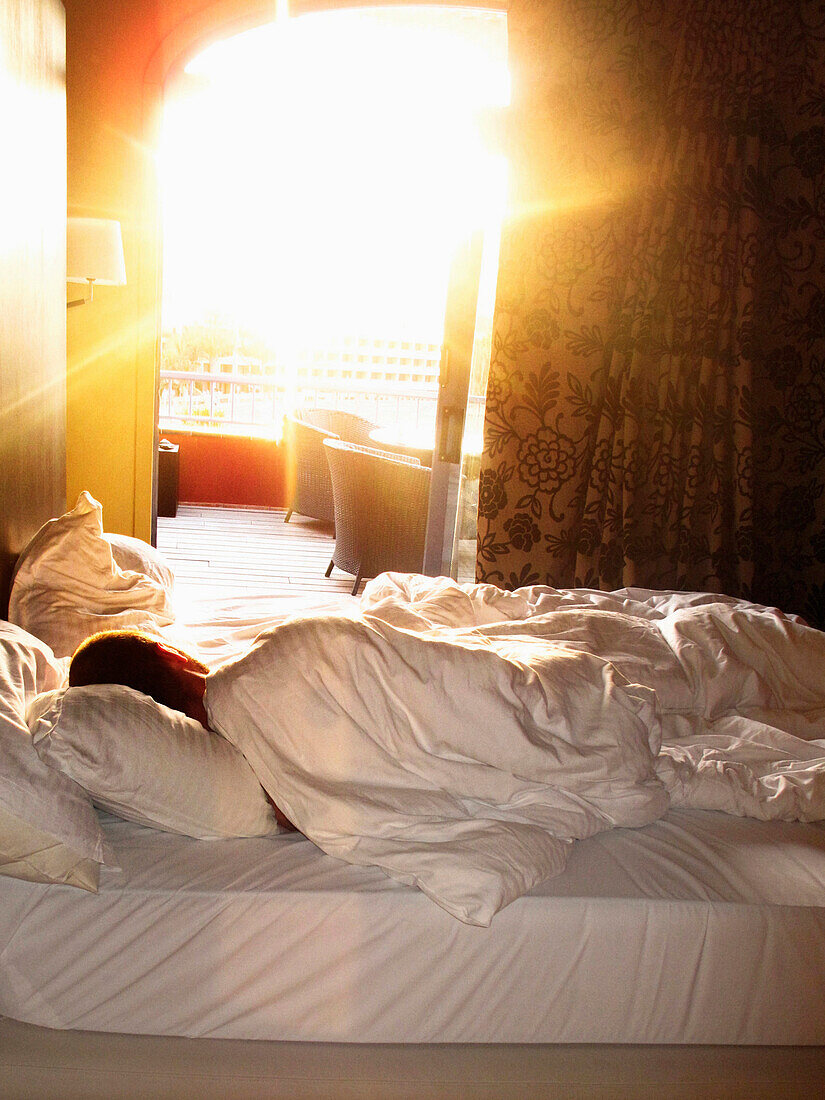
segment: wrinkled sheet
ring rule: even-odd
[[[297,834],[204,842],[103,816],[103,833],[122,870],[102,867],[99,894],[0,878],[0,1014],[53,1028],[264,1040],[370,1043],[654,1043],[824,1044],[825,1032],[825,828],[817,824],[762,822],[717,813],[676,810],[642,829],[611,829],[571,845],[567,868],[497,915],[488,929],[464,925],[431,903],[420,891],[401,886],[375,868],[357,867],[329,857]],[[545,1095],[526,1083],[523,1097]]]
[[[266,789],[297,826],[325,851],[353,863],[375,865],[400,881],[415,884],[451,914],[468,923],[487,925],[496,911],[564,867],[572,842],[615,826],[641,826],[661,816],[671,804],[766,818],[817,820],[825,817],[825,744],[818,742],[825,705],[825,635],[778,611],[708,594],[566,591],[537,587],[507,593],[489,586],[459,586],[444,578],[386,575],[368,584],[357,613],[298,617],[261,635],[247,655],[218,669],[209,682],[207,705],[212,723],[244,752]]]

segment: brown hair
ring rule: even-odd
[[[177,672],[183,667],[205,674],[208,668],[186,652],[144,632],[126,629],[100,632],[85,640],[77,649],[71,659],[69,671],[69,686],[79,686],[97,684],[120,684],[134,689],[173,709],[187,712],[186,696]],[[185,667],[173,658],[176,653],[185,663]]]

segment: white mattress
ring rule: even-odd
[[[0,881],[0,1014],[49,1027],[214,1037],[369,1042],[550,1042],[825,1044],[825,830],[817,825],[753,821],[709,812],[674,811],[645,829],[609,831],[575,845],[566,871],[499,913],[489,929],[470,927],[445,914],[421,893],[375,871],[337,862],[299,836],[206,842],[170,835],[106,817],[105,831],[122,869],[103,869],[99,895],[5,878]]]

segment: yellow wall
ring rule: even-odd
[[[154,305],[146,296],[143,275],[153,250],[145,236],[146,201],[153,189],[146,184],[151,168],[151,154],[143,140],[143,84],[140,51],[133,47],[137,8],[143,8],[148,31],[153,1],[109,0],[105,4],[66,0],[67,32],[68,214],[117,218],[122,224],[128,283],[125,288],[98,288],[93,303],[67,311],[67,493],[70,505],[83,488],[103,502],[106,525],[111,530],[148,537],[151,512],[151,437],[153,366]],[[81,288],[71,286],[68,293],[76,295]]]
[[[114,218],[122,223],[128,286],[96,289],[93,303],[70,310],[67,319],[67,494],[70,505],[82,489],[88,489],[103,505],[106,529],[149,538],[151,523],[158,317],[158,225],[154,154],[163,83],[176,61],[214,36],[217,27],[232,30],[274,15],[272,0],[65,0],[67,31],[68,214]],[[67,288],[75,297],[82,287]]]

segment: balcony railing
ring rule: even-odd
[[[347,409],[380,424],[398,423],[421,429],[434,425],[438,386],[431,384],[408,384],[389,381],[342,379],[301,380],[291,385],[265,375],[162,370],[160,374],[159,423],[161,430],[201,428],[222,430],[236,434],[279,434],[284,414],[300,406],[321,406]]]

